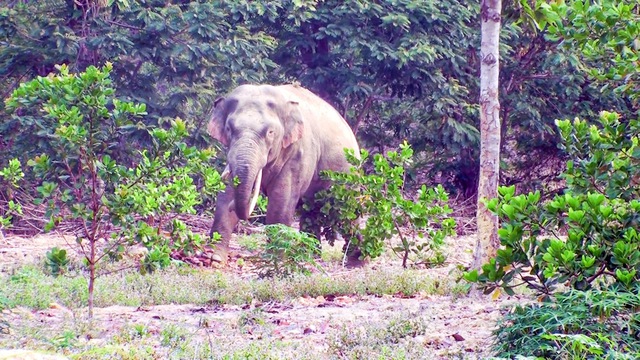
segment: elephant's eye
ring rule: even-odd
[[[271,138],[274,137],[275,133],[276,132],[272,129],[269,129],[267,132],[267,136]]]

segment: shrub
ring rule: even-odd
[[[454,234],[455,221],[447,216],[452,211],[447,204],[449,198],[442,185],[429,190],[424,184],[412,198],[404,195],[405,170],[412,160],[413,151],[408,144],[400,144],[400,151],[389,151],[386,155],[376,154],[371,158],[367,150],[361,150],[359,159],[351,150],[346,150],[347,159],[353,165],[348,173],[333,172],[329,171],[323,174],[326,179],[332,181],[332,187],[317,194],[315,204],[324,204],[318,209],[312,208],[309,204],[305,204],[305,210],[313,214],[305,220],[304,227],[317,236],[323,235],[332,243],[336,236],[336,232],[341,234],[352,247],[358,247],[364,257],[376,258],[383,253],[385,242],[398,235],[401,244],[391,246],[392,250],[402,258],[402,263],[405,268],[410,260],[415,264],[431,265],[443,262],[444,256],[440,249],[446,236]],[[359,219],[365,219],[364,227],[359,225]],[[374,170],[370,173],[366,172],[367,167]]]
[[[320,256],[320,245],[318,240],[306,233],[298,231],[290,227],[281,224],[265,225],[265,230],[268,240],[262,247],[260,254],[255,259],[260,277],[287,277],[296,274],[310,274],[309,267],[319,268],[314,258]]]
[[[555,295],[555,301],[518,306],[498,323],[494,332],[495,342],[493,348],[499,358],[514,358],[519,355],[534,356],[547,359],[621,359],[625,358],[634,359],[640,357],[640,315],[635,310],[640,304],[640,297],[636,288],[634,293],[624,292],[592,290],[582,291],[573,290]]]
[[[133,166],[122,165],[122,158],[136,155],[125,149],[126,137],[136,126],[135,120],[145,115],[145,105],[121,101],[115,97],[110,78],[111,63],[99,69],[90,65],[83,73],[71,74],[65,64],[58,67],[59,74],[41,77],[20,85],[6,102],[7,109],[19,117],[25,112],[33,113],[38,108],[39,114],[31,115],[40,126],[45,144],[41,147],[49,151],[27,161],[34,179],[38,179],[36,205],[44,205],[48,221],[44,230],[52,230],[64,219],[78,220],[80,226],[75,234],[89,272],[89,315],[92,315],[94,281],[100,273],[98,265],[103,258],[117,259],[126,245],[137,242],[150,248],[140,270],[149,271],[169,264],[170,247],[192,250],[201,246],[201,237],[191,233],[182,222],[175,219],[175,213],[190,213],[202,201],[195,184],[198,180],[205,196],[214,196],[223,186],[218,173],[207,163],[213,154],[210,150],[200,151],[183,143],[188,133],[185,123],[179,119],[173,121],[168,129],[158,128],[147,130],[152,144],[150,149],[139,152]],[[59,251],[48,254],[53,272],[58,274],[65,259]]]
[[[575,289],[583,290],[602,285],[631,289],[639,283],[640,275],[637,271],[640,267],[640,238],[637,231],[640,225],[640,124],[638,120],[620,121],[618,114],[603,112],[599,120],[599,126],[577,119],[573,121],[556,121],[563,142],[562,147],[570,157],[564,176],[567,186],[566,192],[543,204],[539,192],[515,196],[515,187],[502,187],[499,191],[499,198],[490,200],[486,206],[498,215],[502,223],[499,233],[502,248],[497,251],[497,256],[482,267],[481,272],[475,271],[466,274],[467,280],[479,282],[487,293],[499,287],[512,294],[514,287],[524,284],[542,294],[553,294],[558,284],[566,284]]]

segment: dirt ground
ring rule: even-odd
[[[465,296],[461,297],[426,295],[405,298],[388,295],[380,297],[376,296],[299,298],[286,303],[253,304],[245,306],[219,305],[204,306],[190,305],[172,305],[150,306],[141,308],[120,306],[113,306],[95,309],[95,318],[101,329],[100,336],[89,341],[99,344],[115,334],[128,324],[145,324],[150,332],[157,331],[168,323],[175,323],[195,329],[202,328],[202,319],[206,316],[208,336],[229,336],[225,329],[216,325],[235,321],[252,306],[259,306],[267,320],[273,327],[268,336],[291,342],[300,342],[301,346],[312,346],[321,351],[327,348],[327,336],[333,331],[346,325],[356,328],[371,321],[402,313],[418,314],[426,319],[427,332],[413,340],[432,351],[434,358],[447,359],[453,354],[463,354],[463,358],[482,359],[490,356],[491,333],[497,319],[514,304],[525,302],[526,298],[502,296],[495,300],[488,296]],[[0,271],[6,271],[21,264],[33,262],[42,257],[52,246],[74,248],[73,238],[56,235],[40,235],[30,238],[11,236],[0,239]],[[445,266],[422,270],[429,273],[432,277],[445,279],[456,266],[470,264],[475,236],[463,236],[449,239],[446,246],[448,257]],[[26,318],[53,326],[57,323],[76,316],[72,311],[57,304],[52,304],[49,309],[38,311],[20,308],[3,311],[8,322]],[[242,337],[244,341],[250,341],[260,335],[245,333],[234,335]],[[382,266],[374,261],[370,266]]]

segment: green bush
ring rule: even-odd
[[[260,277],[287,277],[296,274],[310,274],[309,267],[319,268],[314,258],[320,256],[320,248],[318,240],[306,233],[298,231],[290,227],[281,224],[265,225],[265,230],[268,240],[262,247],[259,255],[254,258],[258,271]]]
[[[557,294],[554,301],[518,306],[499,321],[493,334],[495,338],[493,349],[500,358],[515,358],[519,355],[532,356],[549,359],[637,359],[640,355],[640,315],[636,310],[640,304],[640,298],[637,287],[634,292],[623,292],[592,290],[581,291],[575,290]]]
[[[542,204],[540,194],[515,195],[515,187],[503,187],[499,189],[499,198],[490,200],[487,205],[501,220],[499,235],[502,247],[497,252],[497,256],[482,267],[482,272],[474,271],[466,274],[467,280],[479,282],[487,293],[499,287],[509,293],[513,293],[513,287],[524,284],[542,294],[552,294],[559,284],[566,284],[573,288],[581,290],[610,285],[627,289],[634,288],[640,281],[640,238],[637,231],[640,227],[640,120],[620,121],[618,114],[603,112],[599,120],[599,126],[577,119],[573,121],[556,121],[565,149],[570,158],[564,176],[567,188],[564,194],[555,196],[551,201]]]
[[[452,212],[447,204],[448,196],[442,185],[429,190],[424,184],[412,198],[404,195],[405,170],[411,162],[413,151],[408,143],[400,144],[400,151],[390,151],[384,156],[377,153],[371,158],[367,150],[361,150],[359,159],[351,150],[346,150],[347,159],[353,165],[349,173],[327,172],[322,175],[333,183],[328,190],[317,193],[315,204],[324,204],[318,209],[312,208],[309,204],[305,204],[305,211],[315,214],[305,219],[303,226],[317,236],[323,235],[332,243],[338,232],[348,241],[350,247],[359,247],[363,257],[375,258],[382,254],[385,242],[397,235],[400,240],[400,244],[392,244],[391,249],[402,258],[402,263],[405,268],[410,260],[415,264],[433,265],[445,261],[441,248],[445,237],[454,234],[455,221],[447,215]],[[359,226],[360,218],[365,220],[364,226]],[[368,173],[365,168],[371,168],[372,172]]]
[[[169,254],[172,247],[192,251],[201,247],[202,238],[188,230],[185,224],[175,218],[177,213],[192,213],[203,197],[212,198],[223,187],[219,173],[208,163],[214,152],[188,147],[184,141],[188,135],[186,124],[178,118],[167,129],[161,128],[147,129],[152,147],[137,154],[123,152],[129,132],[138,127],[134,121],[146,115],[145,105],[126,102],[116,99],[110,76],[112,65],[108,63],[100,69],[93,66],[78,74],[71,74],[65,64],[58,67],[59,74],[41,77],[20,85],[6,101],[6,108],[19,118],[25,112],[32,114],[37,109],[37,122],[43,134],[44,149],[48,151],[28,161],[32,178],[39,180],[35,204],[45,206],[48,221],[44,230],[53,230],[62,220],[71,219],[81,224],[75,234],[89,272],[89,315],[92,311],[94,281],[100,273],[99,263],[103,258],[118,259],[125,246],[137,242],[151,249],[141,265],[141,270],[147,272],[170,264]],[[53,272],[58,274],[65,259],[58,250],[49,254],[48,259]],[[122,162],[124,158],[136,160],[133,166],[125,166]]]

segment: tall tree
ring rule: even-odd
[[[499,43],[501,20],[501,0],[482,0],[481,7],[481,54],[480,99],[481,110],[480,115],[480,130],[481,134],[480,145],[480,169],[478,191],[477,221],[478,237],[472,267],[478,269],[490,258],[494,256],[499,244],[497,233],[498,225],[498,218],[490,212],[484,203],[484,200],[496,197],[499,179],[500,141],[500,129],[499,76]]]

